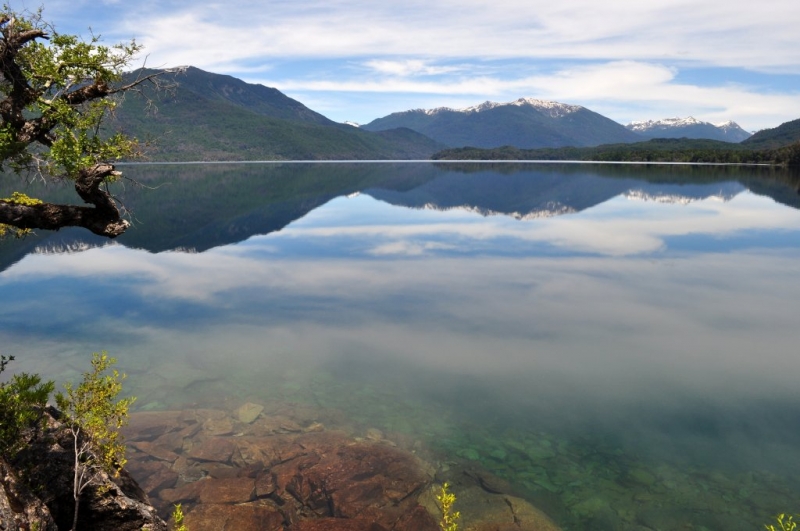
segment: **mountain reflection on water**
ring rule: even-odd
[[[157,189],[126,188],[123,199],[135,215],[135,228],[111,245],[73,230],[2,244],[0,350],[18,357],[18,370],[37,371],[57,380],[77,379],[92,351],[106,349],[119,358],[139,408],[236,407],[243,401],[306,403],[343,413],[349,429],[406,433],[436,451],[444,463],[473,462],[506,479],[568,529],[756,529],[776,513],[796,510],[800,449],[797,336],[800,215],[796,179],[764,168],[595,166],[580,165],[273,164],[268,165],[131,167],[125,173]]]

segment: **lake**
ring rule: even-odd
[[[58,382],[80,379],[94,351],[105,350],[118,359],[137,412],[210,408],[230,411],[249,401],[272,409],[292,405],[310,408],[325,426],[362,438],[368,430],[408,441],[443,475],[472,465],[499,477],[566,529],[761,529],[776,513],[800,511],[798,477],[800,470],[800,329],[800,201],[798,176],[770,168],[561,164],[287,163],[259,164],[126,166],[125,174],[144,186],[125,181],[116,191],[132,214],[133,228],[113,243],[72,229],[0,244],[0,352],[18,357],[11,370],[38,372]],[[64,190],[28,191],[58,198]]]

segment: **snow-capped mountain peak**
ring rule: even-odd
[[[582,109],[583,107],[575,105],[570,105],[557,102],[532,98],[520,98],[512,102],[500,103],[489,101],[474,106],[458,109],[443,107],[432,109],[419,109],[427,115],[434,115],[443,112],[455,112],[468,114],[482,112],[505,106],[530,106],[535,108],[541,112],[556,118],[564,116]]]
[[[690,116],[685,118],[676,117],[657,120],[637,121],[631,122],[627,127],[629,129],[637,132],[644,131],[655,128],[680,127],[684,127],[694,125],[698,125],[706,123]]]
[[[727,133],[731,132],[734,133],[745,133],[749,135],[750,133],[747,132],[737,123],[731,120],[715,124],[716,127],[722,130]]]
[[[695,138],[705,138],[730,142],[740,142],[751,135],[732,120],[716,124],[699,120],[690,116],[686,118],[667,118],[659,120],[635,121],[625,126],[630,130],[649,138],[678,138],[682,137]]]

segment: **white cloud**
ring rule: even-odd
[[[540,1],[505,1],[501,8],[481,0],[420,2],[382,3],[369,1],[325,2],[308,0],[295,2],[239,2],[223,6],[201,2],[170,11],[133,9],[124,20],[124,27],[142,38],[143,42],[166,62],[208,64],[228,57],[270,56],[275,57],[414,56],[508,58],[659,59],[670,58],[716,65],[756,68],[789,68],[797,71],[800,61],[791,44],[797,44],[796,24],[800,16],[800,9],[793,0],[767,0],[757,3],[738,1],[727,4],[723,10],[716,0],[651,2],[573,0],[559,3]]]
[[[378,73],[396,76],[437,75],[448,73],[457,72],[461,68],[450,66],[431,66],[428,61],[408,59],[403,61],[391,60],[371,60],[364,63],[364,66]]]
[[[691,114],[700,119],[716,122],[734,118],[744,125],[757,128],[772,126],[785,120],[787,111],[800,108],[800,90],[793,93],[764,93],[753,87],[735,84],[700,86],[676,81],[677,69],[658,64],[627,61],[565,69],[552,75],[529,78],[522,83],[529,83],[547,97],[560,97],[568,101],[579,102],[601,113],[605,102],[632,104],[645,108],[650,114],[642,116],[628,116],[624,121],[672,116],[686,116]],[[663,110],[661,115],[653,115],[656,109]]]
[[[718,0],[669,0],[662,2],[571,0],[567,2],[508,0],[499,5],[482,0],[409,0],[402,3],[361,0],[272,0],[264,2],[246,1],[225,4],[209,2],[121,3],[102,5],[78,0],[69,10],[54,9],[58,17],[82,32],[90,24],[108,36],[135,37],[146,46],[151,66],[190,64],[208,70],[264,82],[285,91],[307,92],[398,93],[449,96],[474,96],[473,104],[493,97],[511,99],[528,95],[587,105],[619,121],[691,115],[713,121],[735,119],[748,129],[771,127],[796,117],[800,93],[790,81],[775,87],[757,71],[800,77],[799,33],[800,5],[794,0],[733,1],[721,6]],[[688,68],[729,68],[753,80],[752,86],[737,86],[720,78],[685,84],[676,82],[676,72]],[[340,95],[334,105],[332,97],[317,99],[323,108],[339,109],[331,118],[364,121],[409,107],[383,108],[367,118],[365,109],[342,110]],[[257,73],[270,70],[270,79],[265,79]],[[357,109],[355,96],[349,106]]]
[[[388,256],[392,255],[399,256],[420,256],[435,250],[447,250],[456,248],[454,245],[432,242],[419,243],[406,241],[395,241],[378,245],[368,253],[378,256]]]
[[[692,115],[699,119],[714,123],[734,119],[747,129],[759,129],[773,126],[796,117],[796,109],[800,109],[800,91],[792,93],[764,93],[756,88],[738,84],[702,86],[675,81],[679,69],[661,64],[630,61],[617,61],[608,63],[569,67],[551,73],[520,78],[503,78],[495,76],[465,77],[423,80],[413,77],[369,78],[344,78],[336,80],[264,79],[262,83],[285,91],[306,92],[396,93],[474,97],[470,104],[481,103],[486,97],[508,102],[524,95],[581,105],[624,123],[636,120]]]
[[[404,93],[433,94],[470,95],[484,94],[491,95],[502,94],[511,88],[523,84],[518,81],[493,78],[469,78],[440,81],[420,81],[404,78],[356,79],[332,80],[268,80],[264,82],[285,90],[351,92]]]

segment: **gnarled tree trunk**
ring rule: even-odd
[[[73,226],[85,228],[98,235],[113,238],[123,233],[130,225],[128,221],[121,218],[120,212],[110,194],[101,187],[107,178],[118,175],[113,165],[102,163],[81,171],[75,182],[75,189],[81,198],[92,207],[46,203],[34,204],[22,204],[6,200],[0,200],[0,223],[23,229],[34,229],[57,230],[63,227]]]

